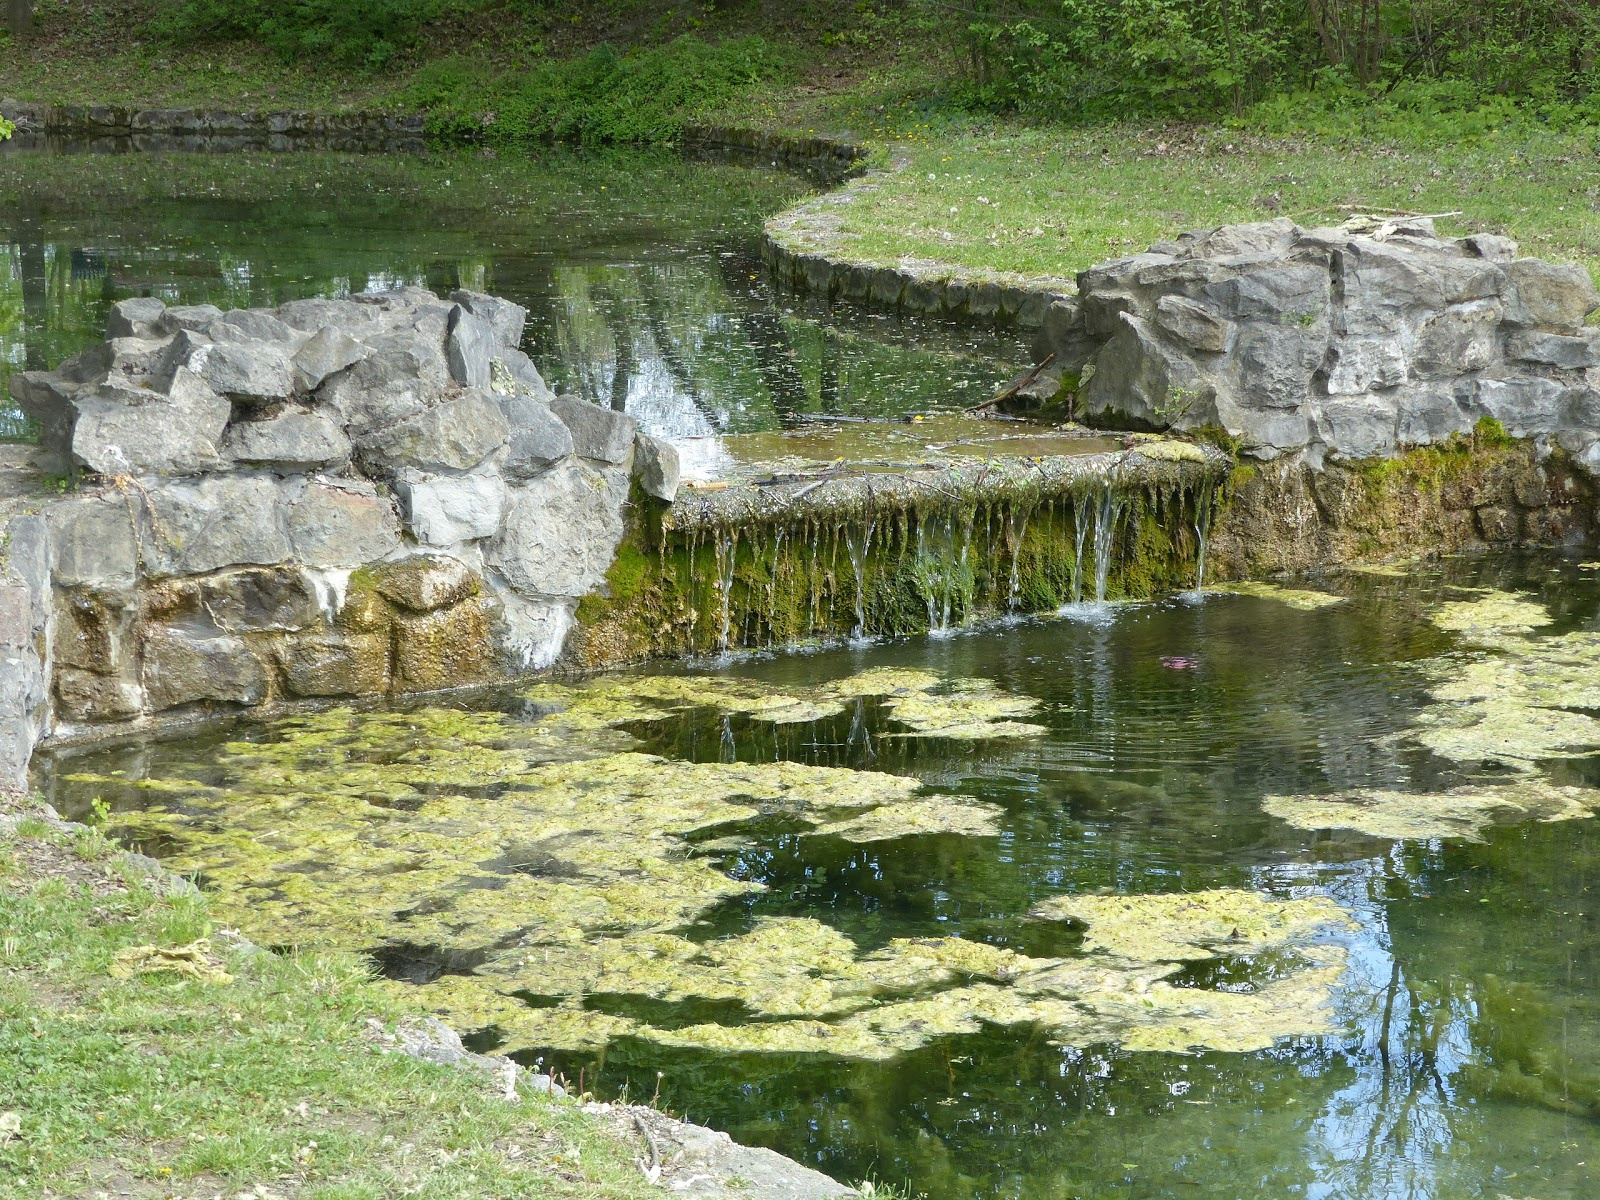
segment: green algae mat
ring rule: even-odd
[[[41,779],[58,808],[106,813],[107,828],[200,881],[224,917],[264,946],[335,946],[366,954],[382,977],[451,1019],[476,1045],[556,1067],[604,1098],[643,1097],[846,1178],[872,1178],[955,1200],[1079,1196],[1586,1197],[1600,1192],[1600,704],[1600,574],[1573,559],[1423,562],[1110,609],[1102,621],[1033,620],[956,636],[737,659],[677,670],[544,680],[447,704],[322,711],[53,760]]]

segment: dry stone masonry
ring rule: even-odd
[[[1438,238],[1429,219],[1355,219],[1338,228],[1303,229],[1286,219],[1190,233],[1136,256],[1092,268],[1078,276],[1079,295],[1050,305],[1039,341],[1068,379],[1081,374],[1076,399],[1079,412],[1098,423],[1189,430],[1220,427],[1259,459],[1299,453],[1312,461],[1388,456],[1407,447],[1436,444],[1491,417],[1511,435],[1562,448],[1591,473],[1600,469],[1600,331],[1584,324],[1600,299],[1584,268],[1520,256],[1515,242],[1496,235]]]
[[[294,699],[421,691],[481,682],[552,663],[561,651],[578,599],[600,587],[619,541],[636,466],[642,490],[669,501],[678,486],[675,451],[637,432],[631,416],[552,394],[520,346],[525,315],[520,306],[480,293],[403,289],[240,312],[132,298],[114,306],[105,342],[50,371],[14,375],[12,395],[41,425],[40,467],[85,485],[10,522],[17,562],[33,563],[34,586],[6,599],[22,626],[26,596],[48,595],[47,613],[33,619],[32,643],[53,693],[53,706],[33,705],[32,725],[54,718],[57,733],[165,714]]]

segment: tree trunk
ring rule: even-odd
[[[9,29],[13,37],[19,41],[25,38],[31,29],[33,21],[33,0],[9,0]]]

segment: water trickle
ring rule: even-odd
[[[1085,498],[1075,498],[1072,508],[1075,536],[1074,555],[1072,572],[1071,602],[1075,605],[1081,603],[1083,598],[1083,569],[1086,538],[1089,522],[1088,506]]]
[[[717,647],[719,651],[728,651],[731,641],[731,595],[738,540],[736,529],[717,538],[715,546],[716,554],[719,619]]]
[[[875,520],[869,518],[860,530],[847,526],[844,531],[847,547],[851,562],[854,585],[854,625],[851,637],[857,640],[866,636],[865,579],[867,556],[875,526]]]
[[[1020,562],[1022,545],[1027,531],[1031,510],[1024,510],[1019,521],[1016,510],[1008,509],[1006,518],[1010,549],[1010,562],[1009,585],[1007,606],[1009,611],[1015,611],[1020,607],[1021,591]]]
[[[1212,521],[1213,491],[1210,487],[1203,487],[1199,490],[1196,500],[1194,529],[1197,541],[1196,591],[1203,590],[1209,529]]]
[[[1107,584],[1113,550],[1116,525],[1121,513],[1122,501],[1109,481],[1104,486],[1099,504],[1094,537],[1095,565],[1096,603],[1102,603],[1106,600]]]

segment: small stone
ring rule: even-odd
[[[434,476],[406,469],[395,479],[394,488],[402,506],[402,514],[413,536],[424,545],[446,546],[493,536],[498,530],[504,514],[506,494],[505,480],[495,472],[455,476],[449,475]]]
[[[427,612],[453,605],[480,592],[480,582],[476,574],[459,559],[444,555],[416,555],[408,558],[382,564],[373,570],[374,587],[379,594],[402,608],[415,612]]]
[[[502,406],[511,432],[506,456],[501,466],[506,478],[516,481],[529,479],[575,453],[573,437],[566,424],[551,411],[548,405],[531,396],[517,395],[504,399]]]
[[[668,443],[641,433],[636,435],[633,470],[640,487],[647,494],[670,504],[675,499],[680,479],[680,462],[676,449]]]

